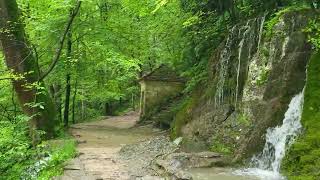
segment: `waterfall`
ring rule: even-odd
[[[215,97],[215,105],[221,105],[221,104],[224,100],[224,89],[225,81],[227,77],[228,73],[228,67],[229,61],[231,57],[231,51],[232,51],[231,47],[233,43],[233,35],[236,28],[236,26],[234,26],[230,34],[227,39],[227,41],[223,50],[221,53],[220,58],[218,69],[219,73],[218,79],[216,92]]]
[[[237,25],[233,27],[228,36],[225,44],[223,49],[220,54],[219,61],[217,67],[217,79],[215,97],[215,105],[217,106],[222,104],[225,100],[225,93],[226,89],[225,85],[228,79],[228,75],[228,70],[233,69],[229,61],[231,60],[233,63],[234,58],[232,55],[235,47],[237,42],[238,55],[236,59],[238,63],[235,69],[235,78],[236,83],[233,87],[229,87],[228,91],[232,91],[227,95],[231,95],[232,100],[230,101],[235,103],[235,108],[237,107],[237,103],[241,89],[240,88],[241,73],[244,68],[244,63],[247,64],[252,58],[252,53],[253,49],[256,52],[259,48],[260,44],[262,40],[263,31],[263,27],[265,22],[266,14],[262,17],[257,18],[246,21],[248,22],[244,25]]]
[[[238,60],[237,77],[236,87],[235,100],[235,109],[237,106],[238,95],[239,87],[239,81],[241,66],[241,57],[244,44],[246,36],[249,32],[250,32],[251,28],[249,25],[249,21],[248,20],[246,27],[245,25],[246,29],[241,40],[239,44],[238,55]]]
[[[264,180],[281,180],[286,179],[280,175],[280,168],[281,162],[284,156],[285,156],[285,152],[292,144],[297,136],[300,132],[302,128],[301,121],[300,123],[303,108],[304,96],[304,92],[301,92],[292,99],[290,103],[287,111],[282,125],[277,127],[268,129],[266,135],[266,142],[262,153],[252,158],[251,163],[252,168],[241,170],[236,171],[235,174],[240,175],[250,175],[259,177]]]

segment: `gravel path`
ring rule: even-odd
[[[70,130],[72,135],[74,136],[79,143],[77,149],[80,155],[69,163],[65,168],[64,176],[55,178],[59,180],[99,180],[119,180],[136,179],[130,172],[127,164],[128,162],[121,159],[128,159],[119,156],[120,149],[124,146],[145,141],[161,133],[159,130],[147,126],[143,127],[134,127],[139,117],[137,113],[133,112],[123,116],[112,117],[99,121],[79,124],[72,126]]]

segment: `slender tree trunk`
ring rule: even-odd
[[[64,114],[64,126],[67,127],[68,127],[69,119],[69,108],[70,100],[71,86],[70,82],[71,78],[70,74],[67,74],[66,79],[66,93]]]
[[[76,80],[74,87],[74,90],[72,104],[72,121],[74,125],[75,123],[75,106],[77,91],[77,85],[78,81]]]
[[[83,99],[81,102],[81,119],[84,120],[85,118],[85,103]]]
[[[61,85],[56,85],[54,84],[50,86],[50,92],[51,96],[54,101],[55,106],[56,110],[58,112],[58,116],[57,119],[60,123],[62,119],[62,115],[61,98]]]
[[[70,103],[71,87],[71,83],[70,64],[71,55],[72,49],[72,36],[71,29],[68,34],[67,47],[67,70],[68,72],[66,76],[66,93],[64,115],[64,126],[67,127],[68,127],[69,119],[69,107]]]
[[[0,39],[7,67],[13,70],[13,73],[19,75],[23,75],[24,79],[13,79],[12,82],[14,88],[20,105],[25,113],[33,119],[30,120],[31,134],[34,144],[36,144],[40,139],[37,133],[35,133],[34,129],[46,131],[46,138],[50,138],[54,136],[55,115],[54,106],[51,98],[48,92],[44,90],[40,93],[38,92],[39,88],[30,85],[38,81],[38,74],[39,74],[35,58],[32,53],[29,43],[25,36],[24,26],[21,20],[17,4],[15,0],[0,0]],[[44,86],[43,82],[39,81],[38,86]]]
[[[60,84],[54,86],[55,92],[55,99],[56,107],[58,114],[59,117],[58,118],[59,122],[62,122],[63,118],[62,117],[62,89]]]
[[[134,112],[136,110],[135,103],[135,96],[133,92],[132,95],[132,107]]]

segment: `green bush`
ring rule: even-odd
[[[34,162],[30,159],[33,156],[34,152],[30,143],[31,141],[27,135],[28,134],[27,125],[27,120],[16,122],[4,121],[0,121],[0,172],[1,176],[0,179],[19,179],[21,174],[22,174],[24,169],[31,165]]]

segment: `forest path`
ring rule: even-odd
[[[77,149],[80,155],[74,159],[65,167],[65,171],[63,176],[56,178],[63,180],[77,180],[120,179],[129,179],[129,176],[125,169],[125,164],[123,164],[117,160],[118,152],[124,145],[131,144],[145,140],[156,135],[158,131],[149,127],[143,127],[131,128],[135,125],[139,118],[138,113],[132,112],[122,116],[112,117],[99,121],[84,123],[73,125],[70,129],[71,134],[74,136],[79,143]]]

